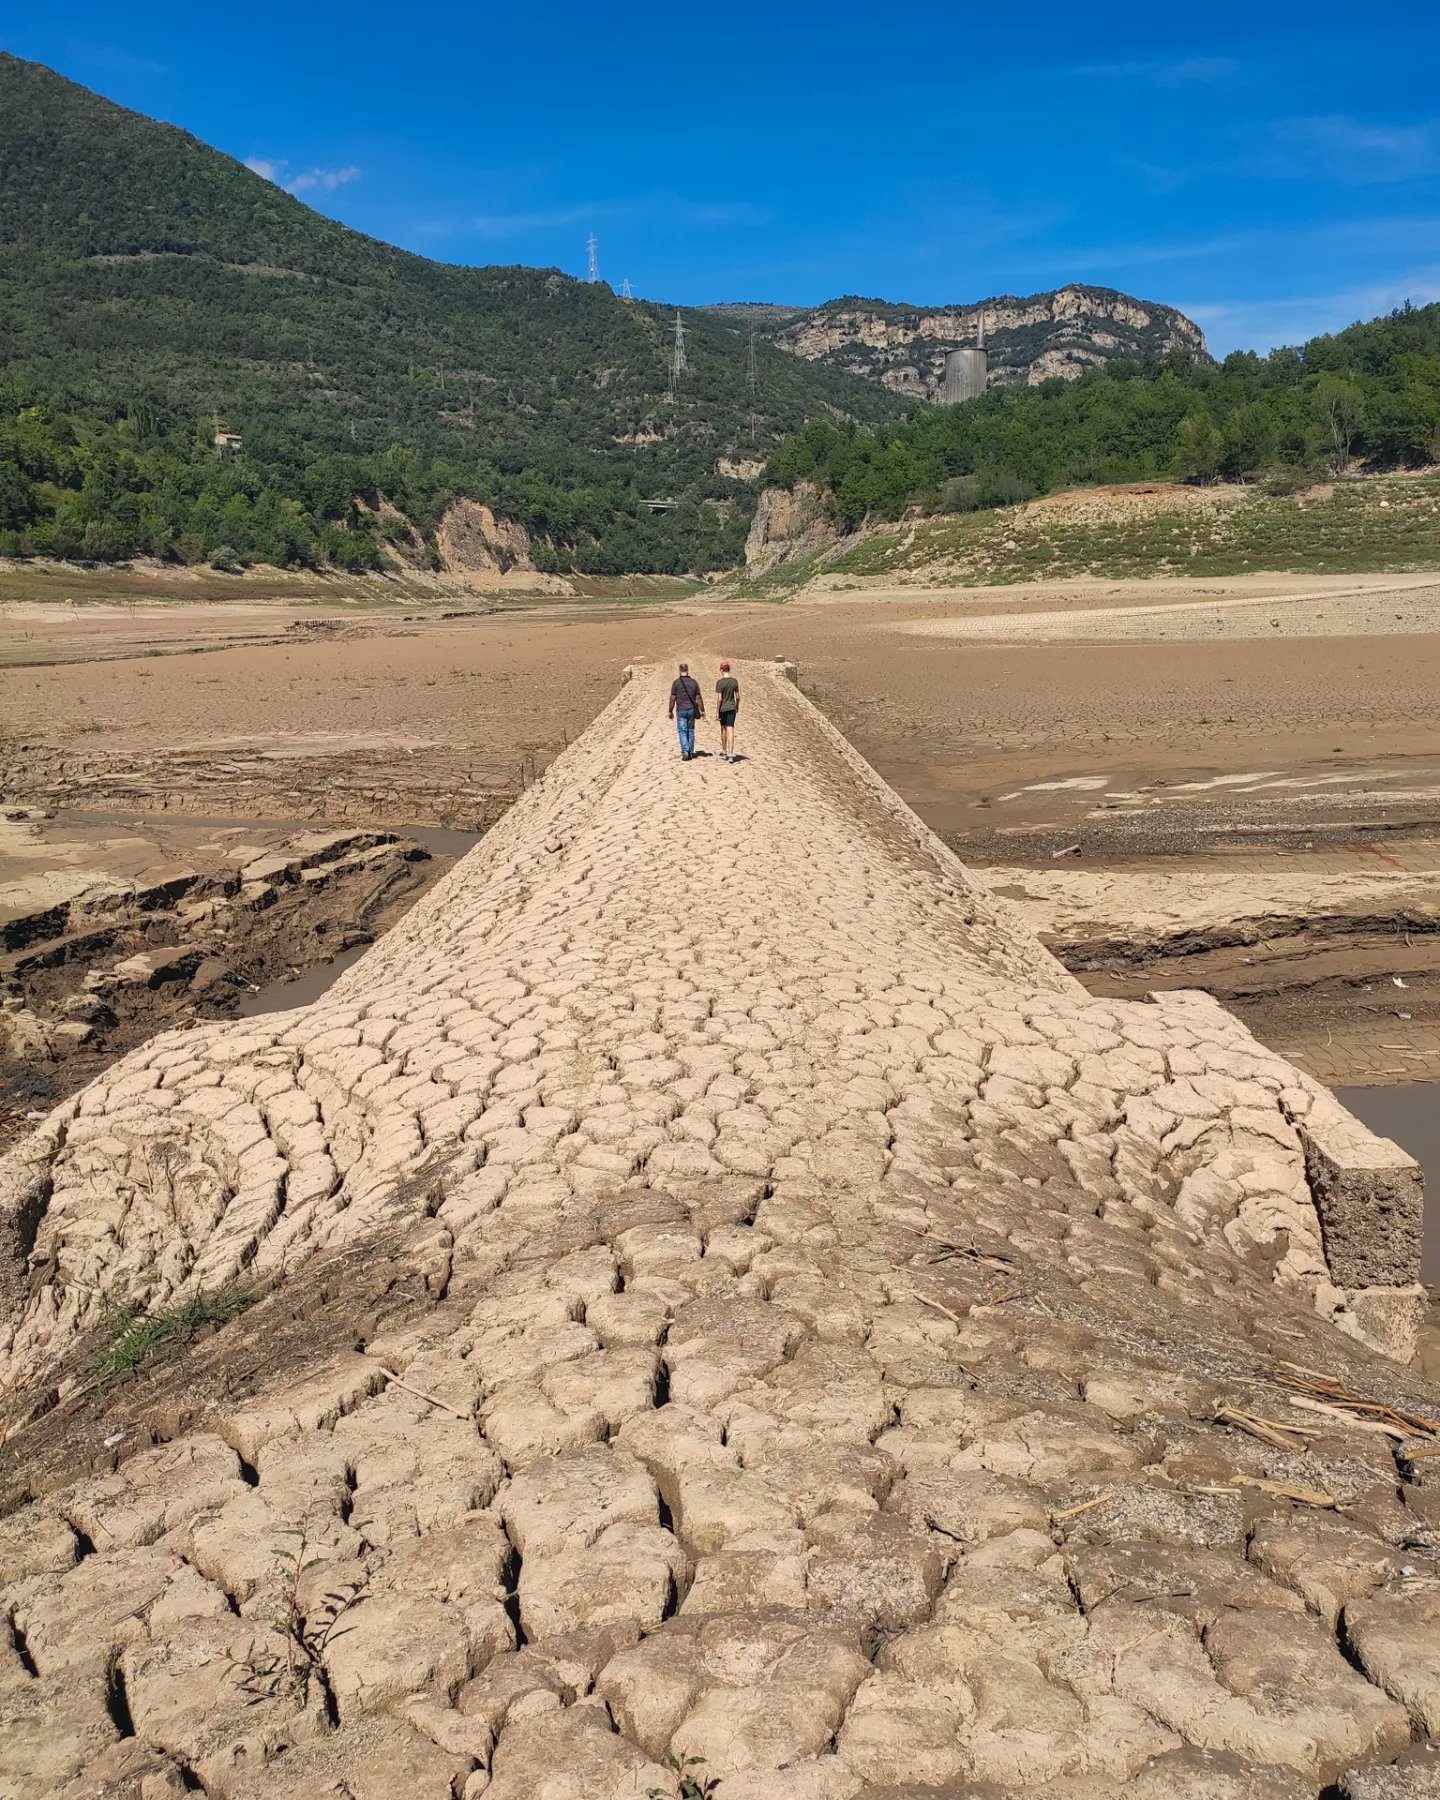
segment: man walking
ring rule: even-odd
[[[734,730],[740,698],[739,680],[731,673],[731,664],[722,660],[716,686],[717,713],[720,730],[721,755],[730,762],[736,760],[734,752]]]
[[[676,723],[682,759],[689,760],[694,757],[694,739],[696,719],[704,716],[703,700],[699,684],[689,675],[688,664],[681,662],[679,666],[678,678],[672,683],[669,702],[669,715]]]

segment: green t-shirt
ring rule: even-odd
[[[739,697],[739,682],[733,675],[725,674],[719,677],[716,685],[717,711],[734,711],[738,709]]]

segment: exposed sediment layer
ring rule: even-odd
[[[19,1427],[0,1459],[6,1490],[34,1496],[0,1527],[0,1603],[13,1633],[0,1790],[21,1796],[204,1791],[220,1796],[632,1796],[669,1784],[664,1754],[701,1757],[721,1800],[843,1800],[960,1783],[1065,1796],[1370,1794],[1422,1792],[1421,1741],[1440,1733],[1440,1504],[1420,1382],[1360,1340],[1402,1352],[1416,1312],[1404,1218],[1366,1240],[1353,1209],[1413,1204],[1409,1164],[1204,996],[1094,1001],[934,839],[787,682],[746,667],[741,763],[677,761],[659,674],[643,670],[534,791],[370,953],[306,1012],[161,1036],[54,1113],[4,1167],[3,1368]],[[112,1412],[99,1474],[67,1473],[60,1450],[96,1407],[68,1366],[117,1298],[155,1309],[241,1281],[278,1286],[198,1358],[186,1403]],[[1318,1368],[1417,1417],[1397,1437],[1340,1414],[1289,1409],[1271,1378],[1282,1362]],[[292,1585],[278,1556],[299,1529],[320,1566]],[[1267,1438],[1215,1422],[1226,1407],[1290,1422]],[[414,1297],[377,1324],[375,1277]],[[1338,1230],[1353,1288],[1325,1263]],[[298,1341],[286,1295],[314,1311]]]

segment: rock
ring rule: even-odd
[[[1417,1728],[1430,1738],[1440,1740],[1440,1593],[1433,1578],[1422,1583],[1348,1602],[1342,1617],[1343,1636],[1367,1674],[1407,1708]]]
[[[520,1616],[527,1637],[541,1644],[550,1637],[631,1620],[643,1630],[654,1629],[675,1605],[677,1587],[689,1581],[690,1565],[676,1538],[661,1527],[619,1523],[606,1527],[589,1546],[566,1550],[538,1560],[527,1559],[519,1581]]]

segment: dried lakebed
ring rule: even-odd
[[[1,1352],[11,1425],[0,1456],[0,1605],[11,1628],[0,1780],[19,1800],[203,1791],[224,1800],[625,1798],[672,1785],[664,1757],[700,1757],[720,1800],[891,1800],[928,1789],[1116,1800],[1418,1797],[1432,1788],[1440,1706],[1436,1390],[1400,1361],[1416,1330],[1417,1171],[1209,999],[1096,999],[922,827],[794,690],[753,665],[743,672],[761,755],[679,764],[658,674],[642,672],[541,783],[314,1006],[160,1035],[49,1115],[0,1169],[8,1256]],[[157,1315],[244,1283],[258,1299],[215,1334],[100,1389],[92,1359],[120,1295]],[[711,845],[731,872],[720,906],[675,881],[674,844]],[[300,1530],[315,1567],[296,1583],[281,1555]]]

